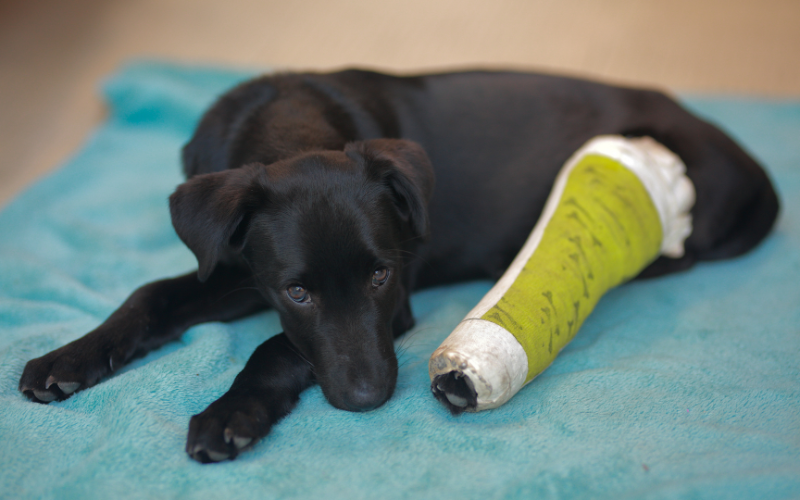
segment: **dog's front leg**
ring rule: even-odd
[[[202,322],[232,320],[265,308],[267,304],[255,289],[249,272],[237,268],[220,266],[205,283],[198,282],[196,273],[150,283],[138,289],[100,326],[86,335],[41,357],[27,362],[19,383],[19,390],[35,401],[47,403],[54,400],[66,399],[76,391],[90,387],[123,366],[133,358],[144,354],[176,338],[189,327]]]
[[[283,333],[269,339],[258,347],[251,356],[242,372],[236,377],[229,391],[213,403],[203,412],[192,417],[190,422],[186,450],[193,459],[205,463],[233,459],[243,450],[251,446],[261,438],[267,435],[273,425],[292,410],[299,399],[300,393],[315,382],[313,366],[296,349]]]

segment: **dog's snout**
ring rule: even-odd
[[[391,392],[384,387],[366,382],[361,382],[351,389],[345,397],[344,404],[349,411],[368,411],[377,408],[387,401]]]
[[[314,346],[312,353],[317,379],[325,396],[332,405],[339,409],[356,412],[363,412],[375,409],[385,403],[393,394],[397,380],[398,366],[393,344],[392,331],[388,320],[382,321],[378,324],[365,322],[354,326],[351,319],[348,324],[342,325],[335,321],[328,322],[322,334],[317,337],[318,345]],[[364,306],[355,312],[363,315],[368,308]],[[370,316],[379,316],[373,312]],[[353,318],[354,313],[346,318]]]

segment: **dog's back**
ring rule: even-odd
[[[222,97],[204,117],[192,141],[183,149],[186,176],[238,167],[251,162],[269,163],[309,150],[342,150],[348,142],[382,137],[410,139],[421,144],[430,157],[437,175],[437,186],[430,204],[431,236],[419,252],[414,287],[420,287],[467,279],[499,277],[513,258],[537,220],[558,171],[571,153],[592,137],[601,134],[648,135],[669,147],[683,159],[697,191],[693,232],[686,244],[687,254],[681,259],[660,259],[642,274],[655,275],[690,267],[695,261],[729,257],[745,252],[759,242],[770,230],[778,211],[778,200],[766,174],[744,151],[717,128],[695,117],[660,92],[611,86],[577,79],[536,74],[482,71],[403,77],[353,70],[329,74],[288,74],[265,77],[243,84]]]

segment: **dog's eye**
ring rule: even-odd
[[[291,300],[295,302],[300,303],[308,302],[310,298],[308,293],[306,289],[299,285],[294,285],[287,288],[287,294]]]
[[[372,283],[373,286],[376,287],[383,285],[387,280],[389,276],[389,270],[384,267],[377,269],[373,272]]]

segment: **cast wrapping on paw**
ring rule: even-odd
[[[650,138],[625,139],[619,136],[600,136],[590,141],[571,157],[558,176],[543,213],[525,245],[504,275],[432,355],[429,364],[432,393],[455,414],[499,407],[546,369],[575,335],[600,298],[610,289],[635,277],[659,256],[678,257],[683,256],[683,243],[692,230],[690,210],[695,198],[693,185],[685,174],[685,167],[677,156]]]

